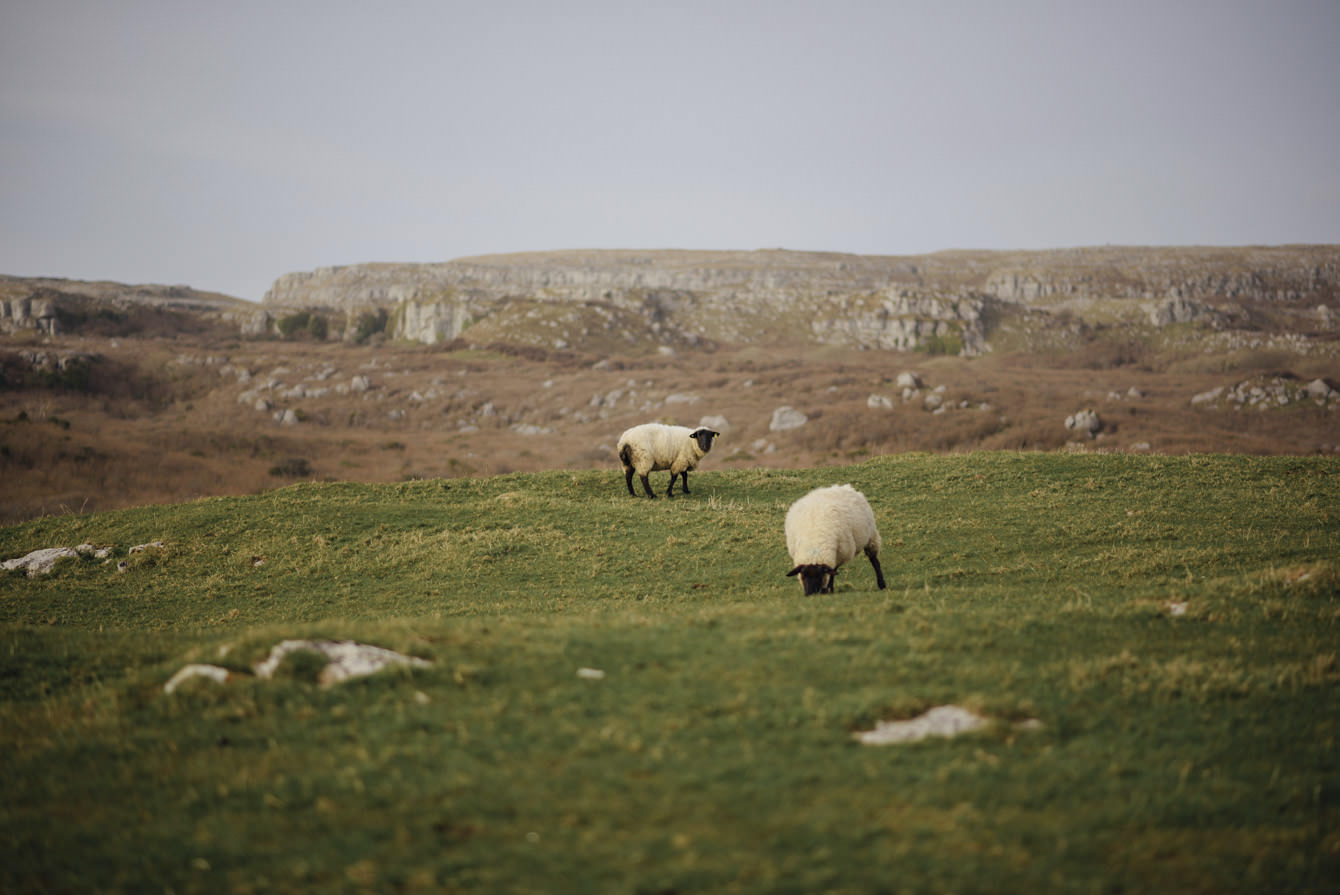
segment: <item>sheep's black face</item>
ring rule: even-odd
[[[822,593],[831,593],[833,589],[833,580],[834,572],[829,566],[822,564],[808,564],[797,566],[787,573],[788,577],[799,575],[806,596]]]
[[[689,434],[696,440],[703,453],[710,451],[714,439],[720,435],[720,433],[706,428],[700,428]]]

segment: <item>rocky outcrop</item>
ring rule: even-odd
[[[808,421],[807,415],[789,406],[783,406],[775,409],[771,417],[769,425],[769,431],[775,432],[792,430],[804,426]]]
[[[1340,246],[1283,246],[1277,247],[1195,248],[1141,248],[1111,247],[1012,253],[1001,253],[1001,264],[989,273],[980,289],[986,294],[1009,302],[1032,303],[1049,299],[1085,297],[1089,298],[1233,300],[1280,303],[1306,300],[1310,295],[1333,301],[1340,286]]]
[[[33,330],[54,336],[58,331],[56,303],[52,297],[24,297],[0,301],[0,334],[24,330]]]
[[[46,278],[23,278],[0,275],[0,334],[34,331],[51,336],[90,329],[101,335],[138,332],[151,325],[150,315],[172,315],[198,328],[201,323],[218,324],[243,331],[255,328],[255,318],[266,313],[254,304],[216,293],[198,291],[185,286],[139,285]]]
[[[1116,325],[1143,331],[1180,324],[1163,337],[1186,340],[1212,328],[1225,338],[1287,335],[1322,341],[1334,330],[1340,301],[1340,246],[1288,246],[1235,248],[1091,248],[1020,252],[950,251],[918,256],[867,256],[779,250],[732,252],[597,250],[496,255],[420,264],[367,263],[284,274],[276,280],[260,306],[187,287],[0,277],[0,333],[30,330],[49,336],[64,332],[104,335],[190,331],[217,325],[249,338],[272,337],[361,341],[376,337],[427,343],[464,339],[480,344],[499,342],[602,354],[745,343],[832,345],[860,350],[924,351],[974,357],[1001,343],[1009,350],[1076,350],[1094,328]]]
[[[1205,322],[1217,329],[1222,329],[1225,324],[1225,315],[1207,304],[1179,296],[1155,304],[1149,311],[1149,320],[1155,327],[1163,327],[1175,323],[1184,323]]]
[[[381,647],[349,641],[309,640],[286,640],[273,647],[266,659],[252,666],[252,676],[262,679],[272,679],[286,658],[293,653],[311,653],[322,664],[314,682],[324,687],[355,678],[370,675],[389,667],[429,668],[432,664],[425,659],[406,655]],[[189,680],[203,679],[223,685],[238,677],[247,677],[246,673],[222,666],[195,663],[184,666],[163,685],[164,694],[172,694]]]
[[[436,301],[430,302],[413,298],[402,301],[399,306],[392,335],[396,338],[431,344],[450,341],[458,337],[474,319],[470,308],[464,302]]]
[[[1103,422],[1097,413],[1091,409],[1085,409],[1067,417],[1064,423],[1066,429],[1078,435],[1084,435],[1091,439],[1096,437],[1103,427]]]
[[[806,252],[581,251],[485,256],[431,264],[362,264],[285,274],[267,292],[264,304],[276,314],[293,309],[321,309],[338,316],[378,307],[391,315],[391,337],[430,343],[456,339],[477,325],[476,338],[506,340],[557,348],[664,347],[722,342],[807,342],[876,350],[926,350],[970,356],[989,351],[993,323],[1011,314],[1032,313],[1030,325],[1047,325],[1046,314],[1095,300],[1128,302],[1130,321],[1160,327],[1179,322],[1222,329],[1246,317],[1239,303],[1306,304],[1310,322],[1327,321],[1340,283],[1340,247],[1192,249],[1097,248],[1028,252],[944,252],[921,256],[863,256]]]
[[[967,355],[985,348],[981,298],[957,293],[944,295],[918,290],[918,266],[904,259],[789,252],[633,252],[605,251],[492,256],[435,264],[404,265],[374,264],[324,268],[280,277],[265,297],[266,307],[324,309],[349,315],[373,306],[392,309],[394,337],[432,343],[457,338],[469,325],[506,313],[531,319],[567,316],[568,320],[511,320],[506,336],[523,342],[536,325],[565,328],[565,333],[543,333],[542,343],[554,347],[586,345],[612,333],[615,341],[650,342],[668,348],[716,341],[799,340],[877,349],[913,349],[936,337],[950,340]],[[567,307],[569,311],[544,311],[544,305]]]
[[[1327,381],[1319,378],[1306,382],[1289,375],[1263,375],[1240,381],[1230,386],[1221,386],[1198,394],[1190,399],[1191,406],[1208,409],[1256,410],[1262,411],[1311,406],[1332,410],[1340,406],[1340,392]]]
[[[839,307],[832,316],[812,320],[811,327],[816,341],[827,344],[848,345],[863,349],[914,350],[935,340],[952,346],[950,353],[971,356],[980,355],[987,347],[982,313],[988,298],[938,298],[918,295],[907,290],[897,290],[878,298],[878,306],[872,309],[853,309]]]

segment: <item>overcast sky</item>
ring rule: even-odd
[[[1060,2],[644,2],[617,0],[380,2],[0,0],[0,274],[185,284],[255,300],[284,272],[368,261],[440,261],[473,254],[572,248],[804,249],[898,255],[954,248],[1043,248],[1082,245],[1218,245],[1340,242],[1340,1]]]

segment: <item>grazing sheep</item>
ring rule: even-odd
[[[873,566],[879,589],[886,587],[878,557],[881,541],[870,505],[864,496],[848,484],[815,489],[791,505],[785,519],[785,531],[788,550],[795,565],[786,575],[799,575],[806,597],[818,593],[833,593],[836,570],[863,550]]]
[[[676,478],[681,476],[683,494],[689,494],[687,473],[695,468],[703,456],[707,454],[719,432],[705,427],[693,429],[656,423],[648,423],[629,428],[619,437],[617,452],[625,472],[626,484],[630,495],[636,496],[632,481],[635,471],[640,478],[647,497],[655,497],[648,480],[648,474],[653,471],[668,469],[671,474],[666,496],[671,497]]]

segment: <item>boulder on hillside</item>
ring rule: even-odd
[[[775,409],[772,415],[768,431],[785,431],[798,428],[807,423],[808,417],[803,413],[789,406],[783,406]]]
[[[324,687],[356,677],[370,675],[384,668],[397,665],[418,668],[430,667],[431,663],[424,659],[405,655],[385,648],[348,641],[314,640],[285,640],[273,647],[267,658],[256,664],[252,670],[256,678],[271,679],[285,658],[294,653],[305,652],[318,654],[326,660],[315,682]],[[190,664],[181,669],[164,685],[164,691],[170,694],[186,681],[195,678],[204,678],[219,683],[225,683],[237,676],[235,672],[220,666],[201,664]]]
[[[1309,383],[1304,387],[1304,391],[1308,397],[1315,400],[1326,401],[1337,396],[1336,390],[1332,388],[1325,380],[1318,378]]]
[[[1218,329],[1224,325],[1224,315],[1212,306],[1177,295],[1155,305],[1149,312],[1149,320],[1155,327],[1163,327],[1176,323],[1206,322]]]
[[[32,551],[25,556],[0,562],[0,567],[7,571],[26,570],[28,578],[52,572],[57,561],[64,558],[75,558],[86,555],[104,559],[110,555],[110,548],[99,548],[85,542],[74,548],[64,547],[45,548]]]
[[[723,415],[710,415],[702,417],[697,425],[710,428],[720,433],[724,436],[729,434],[731,427],[727,418]]]
[[[895,382],[897,386],[902,389],[918,389],[922,387],[922,382],[916,373],[909,371],[905,371],[898,374]]]
[[[1076,433],[1086,435],[1090,438],[1094,438],[1102,428],[1103,424],[1098,414],[1090,409],[1085,409],[1067,417],[1065,421],[1065,428]]]

